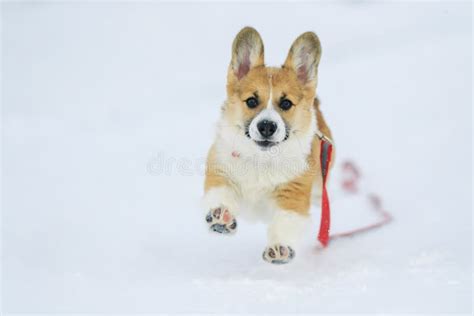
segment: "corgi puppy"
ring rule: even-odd
[[[316,93],[318,67],[321,55],[321,44],[315,33],[307,32],[299,36],[292,45],[282,67],[267,67],[264,63],[264,46],[260,35],[254,28],[246,27],[235,36],[232,47],[232,56],[227,75],[227,99],[222,107],[215,140],[208,153],[203,200],[206,221],[211,231],[220,234],[235,234],[237,227],[237,216],[263,220],[268,223],[268,241],[263,253],[263,259],[274,264],[289,263],[295,256],[295,249],[302,234],[310,222],[309,212],[313,193],[320,196],[322,189],[322,179],[320,163],[320,140],[316,135],[317,131],[332,139],[331,133],[320,111]]]

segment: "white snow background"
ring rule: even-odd
[[[2,3],[2,311],[6,313],[151,313],[155,312],[250,313],[334,312],[349,313],[470,313],[472,301],[472,227],[471,30],[472,8],[470,2],[390,2],[346,1],[306,3],[216,3],[80,2]],[[387,227],[353,238],[335,241],[326,250],[315,250],[314,233],[291,265],[273,266],[260,259],[267,239],[264,225],[240,222],[237,236],[225,238],[207,233],[199,203],[203,188],[202,162],[211,143],[219,109],[225,97],[225,80],[233,38],[242,26],[253,25],[264,38],[267,65],[281,65],[294,38],[311,29],[319,35],[323,46],[318,89],[323,111],[334,133],[339,162],[351,158],[361,167],[366,189],[379,193],[396,220]],[[341,194],[336,170],[330,186],[335,230],[363,225],[374,219],[365,203]],[[317,228],[318,210],[315,206],[314,232]]]

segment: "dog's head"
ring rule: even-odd
[[[235,137],[242,137],[241,142],[245,142],[255,150],[260,151],[276,146],[282,146],[289,141],[298,142],[298,135],[304,135],[314,128],[314,109],[313,105],[317,83],[317,74],[321,51],[319,39],[314,33],[308,32],[301,35],[295,40],[291,47],[285,62],[280,68],[266,67],[264,63],[264,48],[262,40],[258,32],[249,26],[239,32],[234,40],[232,48],[232,57],[227,76],[227,100],[224,107],[224,116],[225,124],[234,128]]]

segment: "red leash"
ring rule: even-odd
[[[322,197],[320,231],[319,229],[318,239],[325,248],[329,241],[330,217],[330,207],[329,200],[326,187],[326,182],[329,169],[329,165],[331,160],[332,150],[332,146],[331,142],[326,140],[322,138],[321,141],[320,159],[321,163],[322,179]]]
[[[380,227],[387,224],[393,220],[393,218],[390,213],[383,209],[381,202],[380,197],[374,194],[370,194],[367,196],[373,208],[376,213],[380,214],[381,218],[380,220],[372,224],[352,230],[331,235],[330,238],[331,240],[343,237],[352,237],[357,234],[366,232],[373,229]]]
[[[381,200],[379,196],[375,194],[368,194],[368,198],[373,209],[377,213],[381,216],[380,220],[372,224],[352,230],[331,235],[329,234],[330,226],[330,205],[326,185],[327,177],[332,154],[332,143],[328,138],[321,134],[320,133],[321,145],[320,157],[322,176],[322,191],[321,214],[321,219],[318,237],[319,242],[325,247],[328,245],[329,241],[335,239],[343,237],[351,237],[357,234],[369,231],[387,224],[392,221],[392,217],[382,206]],[[343,165],[344,171],[351,176],[342,183],[344,190],[351,193],[357,193],[358,191],[357,184],[360,177],[360,173],[357,167],[352,162],[345,162]]]

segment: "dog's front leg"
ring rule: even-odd
[[[208,165],[206,169],[205,186],[205,193],[203,199],[205,214],[205,219],[211,231],[223,234],[231,234],[235,233],[237,226],[235,215],[238,209],[237,197],[227,177],[218,164],[214,163],[214,156],[212,148],[208,158]]]
[[[211,231],[223,234],[231,234],[235,233],[237,227],[237,223],[234,215],[237,210],[237,204],[234,192],[229,186],[220,186],[218,187],[213,187],[207,190],[203,199],[204,208],[206,213],[205,219]]]
[[[282,264],[290,262],[295,256],[295,248],[298,244],[302,235],[309,225],[310,219],[309,213],[310,201],[311,187],[304,183],[298,182],[293,182],[277,189],[274,195],[279,209],[275,213],[268,227],[268,243],[266,248],[263,253],[263,259],[271,263],[278,264]]]

